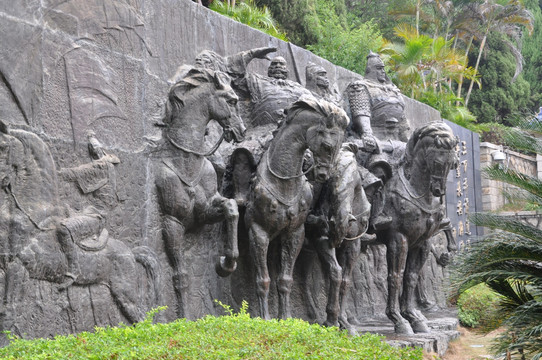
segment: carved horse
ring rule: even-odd
[[[203,225],[225,221],[227,226],[227,240],[225,246],[225,255],[221,256],[215,268],[219,276],[227,276],[236,269],[238,255],[237,232],[239,215],[236,202],[220,195],[217,190],[217,175],[210,161],[205,158],[216,150],[222,139],[240,141],[244,138],[245,127],[237,112],[237,97],[230,85],[230,78],[225,74],[204,69],[191,69],[184,77],[170,88],[164,117],[163,142],[157,153],[160,161],[155,179],[159,204],[162,216],[163,237],[167,254],[174,271],[173,282],[178,304],[177,315],[182,318],[188,305],[184,296],[190,279],[184,278],[186,271],[182,272],[183,260],[181,246],[186,239],[186,234],[199,228]],[[222,138],[206,153],[203,149],[207,124],[212,120],[216,120],[223,128]]]
[[[6,287],[4,303],[7,312],[11,311],[24,290],[23,283],[26,270],[30,278],[60,284],[64,281],[67,270],[67,261],[57,239],[60,223],[76,218],[66,218],[58,203],[57,180],[55,164],[48,147],[39,137],[30,132],[15,129],[10,131],[2,123],[0,135],[0,159],[3,179],[0,200],[4,207],[1,213],[1,230],[7,234],[1,266],[6,273]],[[78,286],[86,286],[96,284],[107,284],[113,298],[128,321],[135,322],[144,320],[144,312],[138,301],[136,267],[137,261],[144,266],[152,280],[154,295],[151,306],[160,305],[161,293],[160,265],[155,255],[149,248],[143,246],[132,249],[128,248],[123,242],[109,237],[106,229],[102,225],[101,229],[91,227],[89,236],[96,236],[100,246],[91,250],[77,248],[81,274],[72,284]],[[4,329],[10,325],[3,323]]]
[[[384,243],[387,248],[388,278],[388,294],[386,314],[394,324],[396,333],[409,334],[429,331],[425,317],[416,307],[415,291],[419,274],[430,252],[430,238],[447,225],[443,200],[445,193],[447,176],[450,170],[457,167],[458,159],[454,150],[457,140],[449,127],[442,122],[434,122],[416,129],[406,145],[406,149],[397,172],[384,186],[385,210],[394,220],[389,228],[376,233],[378,242]]]
[[[314,265],[315,257],[308,253],[315,250],[329,279],[329,285],[326,310],[327,316],[324,326],[340,326],[348,330],[350,334],[355,335],[357,330],[349,323],[346,311],[346,295],[352,280],[352,272],[361,253],[363,245],[370,241],[374,240],[374,235],[366,234],[371,210],[371,206],[366,196],[360,171],[355,155],[357,147],[350,143],[345,143],[342,147],[330,177],[319,189],[318,184],[313,184],[317,201],[307,220],[306,226],[307,254],[299,258],[304,282],[303,287],[308,305],[309,317],[316,319],[317,308],[313,298],[312,288],[308,281]]]
[[[273,239],[280,240],[280,272],[278,280],[279,308],[279,318],[291,317],[290,300],[294,264],[303,244],[304,236],[304,223],[308,215],[312,200],[312,190],[304,174],[312,170],[314,179],[319,182],[326,181],[340,148],[348,120],[343,110],[325,101],[311,98],[302,98],[293,104],[287,111],[287,118],[278,130],[269,147],[262,157],[254,177],[245,215],[245,224],[248,230],[251,253],[256,267],[256,285],[261,317],[269,320],[268,299],[270,280],[267,262],[268,247]],[[302,169],[304,154],[308,148],[313,153],[314,165],[304,173]]]

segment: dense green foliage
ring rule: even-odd
[[[523,38],[521,51],[525,62],[523,76],[529,82],[531,89],[531,98],[533,106],[530,108],[534,111],[538,110],[541,105],[542,107],[542,53],[541,49],[542,39],[542,12],[539,0],[525,0],[525,4],[532,12],[535,20],[534,25],[534,30],[532,36],[526,36]]]
[[[455,66],[453,61],[448,64],[425,54],[419,61],[403,64],[416,66],[418,75],[430,71],[431,79],[425,79],[425,85],[439,91],[423,89],[412,92],[412,77],[396,76],[397,64],[390,64],[390,76],[394,77],[394,83],[407,95],[436,108],[445,118],[475,131],[482,131],[472,123],[476,117],[479,123],[495,122],[509,125],[508,117],[520,114],[533,114],[542,104],[542,52],[539,47],[542,42],[542,16],[540,0],[454,0],[450,1],[394,0],[384,1],[368,0],[254,0],[256,5],[268,8],[270,13],[291,41],[338,65],[363,75],[368,50],[378,52],[384,42],[398,46],[406,45],[406,40],[396,33],[396,25],[407,24],[416,30],[418,36],[430,39],[431,44],[446,44],[447,51],[455,54],[456,61],[462,56],[468,57],[468,63]],[[454,73],[434,72],[433,63]]]
[[[515,59],[507,50],[502,39],[502,35],[496,34],[488,38],[488,45],[491,50],[481,58],[480,65],[482,88],[473,90],[469,106],[476,117],[479,123],[492,122],[503,123],[509,125],[506,121],[511,116],[517,113],[527,112],[532,105],[530,101],[531,94],[529,82],[525,81],[521,74],[513,83],[512,80],[515,70]],[[478,51],[475,50],[470,53],[474,57],[478,55]]]
[[[498,295],[482,283],[471,288],[462,293],[457,300],[458,316],[461,325],[473,328],[494,328],[499,326],[502,320],[502,318],[497,310],[497,304],[499,300]]]
[[[472,245],[469,251],[462,252],[456,259],[456,267],[453,273],[456,296],[477,284],[484,283],[501,296],[498,305],[498,310],[502,318],[506,331],[498,340],[497,351],[509,351],[521,358],[522,354],[537,359],[542,359],[542,231],[531,225],[503,215],[488,213],[478,213],[469,218],[474,224],[494,230]],[[509,192],[508,196],[513,196],[532,205],[534,209],[542,209],[542,181],[500,166],[496,166],[486,169],[486,175],[491,179],[501,181],[516,186],[519,190]],[[515,148],[533,152],[542,153],[542,140],[529,135],[529,133],[542,134],[542,123],[527,121],[512,124],[525,129],[511,128],[503,134],[504,140]]]
[[[223,305],[230,314],[220,317],[209,316],[194,322],[181,319],[168,324],[153,324],[152,314],[144,321],[132,326],[122,326],[115,328],[96,328],[95,332],[68,336],[58,336],[53,340],[41,339],[28,341],[15,338],[8,347],[0,349],[0,358],[5,359],[135,359],[293,359],[369,359],[409,360],[422,359],[422,349],[404,349],[394,348],[381,341],[381,337],[371,334],[367,334],[357,337],[348,336],[346,331],[309,324],[299,319],[277,320],[265,321],[259,318],[252,318],[246,313],[247,307],[246,302],[240,312],[235,315],[228,307]]]
[[[281,39],[287,41],[286,34],[280,31],[277,27],[277,25],[269,10],[265,7],[260,8],[255,5],[254,0],[245,0],[244,2],[240,2],[234,7],[230,6],[227,2],[216,1],[211,4],[211,9],[221,14],[229,17],[237,21]]]

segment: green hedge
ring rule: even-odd
[[[344,359],[422,359],[422,351],[418,348],[395,348],[382,341],[381,337],[371,334],[354,337],[348,336],[346,331],[314,325],[298,319],[278,320],[265,321],[259,318],[250,318],[245,303],[240,312],[235,314],[226,306],[225,308],[229,315],[219,317],[209,316],[196,321],[179,320],[166,324],[159,323],[153,324],[153,316],[159,309],[149,313],[146,320],[132,326],[98,328],[92,333],[87,332],[75,335],[58,336],[53,339],[24,340],[14,337],[8,347],[0,349],[0,358],[5,359],[157,359]]]

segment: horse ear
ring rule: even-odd
[[[172,104],[176,104],[177,106],[184,107],[183,95],[186,91],[185,87],[187,86],[181,83],[177,83],[170,91],[169,96],[170,100],[169,103]]]
[[[4,134],[9,134],[9,130],[8,126],[4,121],[0,120],[0,132]]]
[[[223,90],[228,86],[230,86],[230,78],[226,74],[216,71],[213,78],[217,90]]]

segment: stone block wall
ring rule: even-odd
[[[480,143],[480,165],[482,169],[497,164],[504,167],[532,177],[538,177],[539,173],[538,160],[540,156],[532,156],[519,153],[509,149],[505,149],[501,146],[486,142]],[[483,176],[482,177],[483,211],[495,211],[503,207],[507,202],[503,192],[509,189],[513,189],[513,186],[489,179]],[[498,161],[494,159],[498,153],[504,155],[504,160]]]

